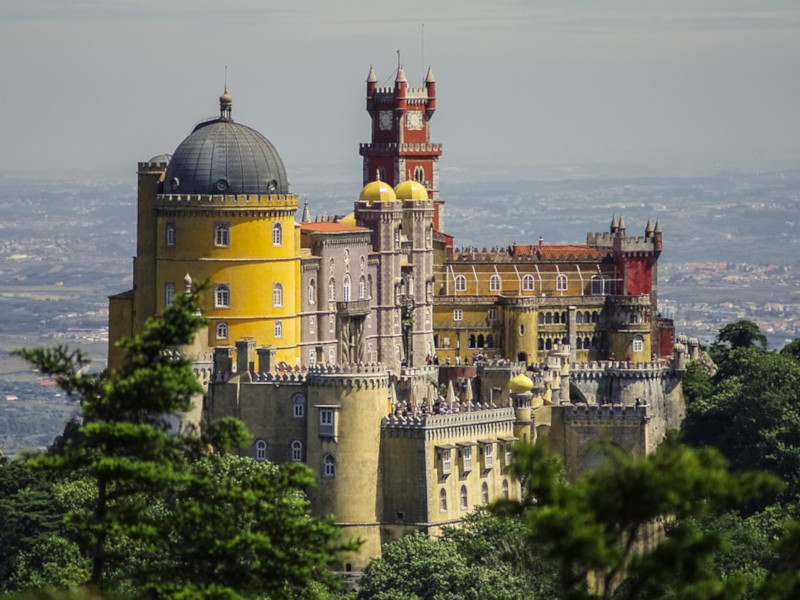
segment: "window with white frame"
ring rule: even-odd
[[[487,319],[489,322],[493,322],[497,321],[497,309],[491,308],[493,309],[488,309],[487,315]]]
[[[216,339],[220,340],[224,340],[228,338],[228,324],[225,322],[221,322],[216,324]]]
[[[315,334],[316,332],[316,317],[312,315],[312,316],[309,317],[308,326],[309,334]]]
[[[303,446],[302,442],[298,440],[294,440],[291,444],[291,462],[301,462],[303,459]]]
[[[466,291],[466,277],[462,275],[456,276],[454,281],[455,283],[455,292],[462,292]]]
[[[351,298],[351,280],[349,274],[345,276],[343,283],[343,302],[350,302]]]
[[[328,302],[334,302],[336,298],[336,292],[335,279],[331,278],[329,282],[328,291]]]
[[[525,274],[522,279],[522,290],[528,292],[534,291],[535,287],[534,282],[534,277],[529,274]]]
[[[334,427],[335,423],[334,421],[335,413],[333,408],[321,408],[319,415],[320,419],[319,424],[319,436],[332,437],[334,434]]]
[[[258,439],[255,443],[256,460],[261,461],[265,461],[267,457],[267,442],[262,439]]]
[[[462,465],[461,467],[463,472],[468,472],[472,470],[473,463],[472,456],[472,446],[466,446],[461,449]]]
[[[272,227],[272,244],[277,247],[282,245],[283,231],[282,224],[279,222],[275,222]]]
[[[488,504],[489,502],[489,491],[487,482],[483,482],[481,488],[481,500],[482,504]]]
[[[508,499],[509,497],[509,486],[508,481],[504,479],[502,482],[501,489],[501,494],[503,499]]]
[[[230,225],[226,222],[215,223],[214,236],[214,244],[218,247],[230,247]]]
[[[591,279],[591,293],[594,295],[605,295],[610,292],[609,287],[609,281],[607,277],[602,275],[594,275]]]
[[[456,321],[462,321],[463,319],[463,309],[458,308],[453,310],[453,320]]]
[[[215,308],[230,308],[230,286],[227,284],[217,284],[215,287]]]
[[[447,494],[445,489],[441,487],[439,495],[439,508],[440,512],[447,512]]]
[[[165,306],[168,307],[172,305],[173,300],[175,292],[175,287],[173,283],[165,283]]]
[[[505,442],[505,451],[504,462],[506,467],[510,466],[512,461],[512,442]]]
[[[327,452],[323,457],[323,471],[322,476],[325,478],[335,478],[336,461],[333,455]]]
[[[305,397],[301,394],[297,393],[292,398],[292,414],[293,418],[303,418],[305,415]]]
[[[165,236],[166,238],[166,246],[174,246],[176,241],[176,228],[174,223],[168,223],[166,226]]]
[[[452,458],[451,449],[447,448],[441,450],[441,454],[442,474],[448,474],[452,472]]]
[[[642,352],[644,348],[644,339],[641,335],[637,335],[633,337],[632,348],[633,352]]]
[[[274,322],[274,336],[277,340],[278,339],[282,338],[282,321],[279,320]]]
[[[497,292],[501,291],[501,279],[499,275],[493,274],[490,278],[489,283],[489,287],[490,291]]]
[[[563,274],[559,274],[556,279],[556,291],[560,291],[562,292],[567,291],[567,285],[568,283],[567,276]]]
[[[365,279],[362,275],[359,280],[359,298],[364,300],[367,296],[366,295],[366,281]]]
[[[462,511],[468,509],[468,498],[467,487],[463,484],[460,489],[460,507]]]
[[[272,299],[273,307],[283,307],[283,287],[281,283],[274,283],[272,290]]]
[[[493,443],[488,443],[483,446],[484,469],[491,469],[493,466]]]
[[[308,304],[313,305],[316,303],[316,283],[314,279],[310,279],[308,286]]]

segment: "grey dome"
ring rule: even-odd
[[[273,145],[262,135],[249,127],[236,123],[227,117],[199,123],[187,138],[176,149],[169,163],[164,182],[164,192],[170,194],[288,194],[288,181],[282,160]]]

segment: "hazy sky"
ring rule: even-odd
[[[226,64],[234,118],[263,132],[278,148],[294,183],[320,165],[358,183],[360,173],[357,143],[368,140],[369,124],[364,107],[365,78],[372,63],[382,84],[392,82],[399,48],[410,84],[419,86],[430,63],[437,78],[438,110],[433,122],[433,140],[445,144],[442,168],[476,178],[508,168],[595,163],[641,164],[643,172],[665,165],[685,172],[716,168],[766,169],[800,167],[800,3],[796,0],[618,0],[488,0],[373,2],[350,0],[142,0],[138,2],[89,0],[0,0],[0,87],[3,99],[0,120],[0,174],[28,168],[80,168],[81,173],[132,177],[137,162],[163,152],[171,153],[197,121],[217,113]]]

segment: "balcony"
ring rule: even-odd
[[[336,307],[337,313],[341,316],[347,317],[366,316],[370,311],[369,299],[360,299],[358,300],[354,300],[343,302],[337,302]]]

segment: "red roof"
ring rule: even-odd
[[[603,249],[587,245],[553,245],[537,244],[535,245],[513,245],[509,247],[510,254],[514,256],[537,255],[539,258],[548,260],[569,259],[601,259],[609,255],[608,249]]]
[[[368,228],[345,224],[337,222],[304,222],[300,224],[302,231],[315,232],[334,232],[368,231]]]

